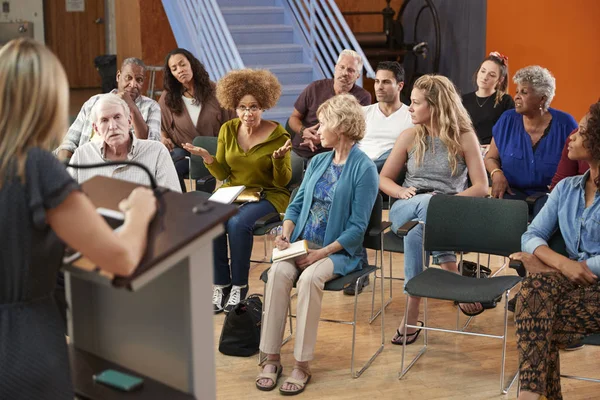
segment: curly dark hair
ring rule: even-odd
[[[268,70],[260,69],[243,69],[230,71],[217,82],[216,96],[222,108],[234,110],[238,105],[240,100],[246,95],[251,95],[255,97],[260,107],[264,109],[269,109],[275,106],[281,94],[281,85],[275,75]]]
[[[591,105],[588,114],[587,124],[584,131],[581,133],[583,137],[583,145],[590,153],[594,160],[600,161],[600,98],[599,101]],[[598,190],[600,190],[600,173],[596,178],[594,182]]]
[[[194,87],[194,98],[201,104],[208,97],[214,93],[214,85],[210,80],[209,75],[204,66],[192,53],[185,49],[177,48],[167,54],[165,60],[163,69],[164,73],[164,77],[163,86],[166,91],[165,100],[166,105],[176,114],[180,114],[184,107],[182,97],[184,90],[183,86],[174,76],[171,71],[168,63],[170,58],[175,55],[180,54],[184,56],[189,61],[193,75]]]

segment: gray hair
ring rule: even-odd
[[[145,72],[146,66],[145,64],[141,59],[133,57],[129,57],[124,60],[123,61],[121,65],[121,71],[125,66],[130,65],[135,65],[141,67]]]
[[[358,70],[359,74],[362,70],[363,66],[363,60],[362,58],[356,51],[348,49],[343,49],[345,50],[342,50],[338,57],[336,64],[340,62],[342,57],[345,56],[349,56],[353,58],[358,61]]]
[[[513,83],[522,85],[525,84],[530,84],[533,90],[537,95],[546,96],[546,102],[542,105],[544,110],[547,110],[555,94],[556,86],[556,82],[555,78],[548,69],[542,67],[537,65],[528,66],[518,70],[513,77]]]
[[[124,112],[124,116],[128,119],[130,118],[130,111],[129,107],[125,101],[120,97],[115,94],[109,93],[105,94],[98,95],[98,99],[93,106],[91,110],[89,118],[93,123],[97,123],[99,108],[100,110],[101,105],[118,105],[122,107]]]

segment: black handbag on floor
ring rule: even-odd
[[[247,357],[256,354],[259,350],[262,314],[262,302],[259,294],[254,294],[243,300],[227,314],[223,326],[219,343],[219,351],[226,355]]]
[[[462,275],[468,277],[477,277],[477,263],[465,260],[462,260]],[[487,267],[483,265],[480,265],[480,278],[488,278],[491,274],[492,271]]]

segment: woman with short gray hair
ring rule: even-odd
[[[517,85],[514,99],[515,109],[504,112],[493,128],[493,138],[488,152],[485,158],[485,165],[492,181],[492,197],[523,200],[535,192],[547,192],[561,156],[562,149],[570,133],[577,128],[577,123],[571,115],[549,107],[554,97],[556,88],[556,80],[548,69],[536,65],[523,68],[517,71],[512,80]],[[542,196],[532,209],[532,215],[537,214],[544,202],[546,196]]]

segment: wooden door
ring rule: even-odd
[[[83,3],[84,11],[67,11],[67,0],[44,0],[45,44],[58,56],[66,71],[71,88],[92,88],[101,86],[100,76],[94,65],[94,58],[105,53],[106,49],[105,36],[105,7],[104,0],[82,0],[79,4]]]

